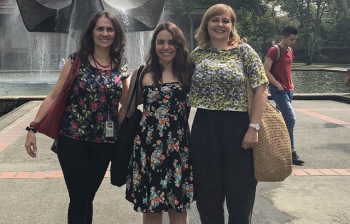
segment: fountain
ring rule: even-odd
[[[28,31],[33,32],[52,32],[69,33],[69,29],[80,30],[84,28],[88,19],[95,13],[102,10],[108,11],[116,15],[121,19],[121,9],[127,15],[129,24],[128,31],[132,32],[137,31],[153,30],[158,23],[166,0],[130,0],[126,1],[122,0],[51,0],[17,0],[18,5],[25,25]]]
[[[0,2],[0,117],[15,108],[30,100],[37,99],[43,99],[49,92],[58,78],[60,58],[65,58],[76,49],[81,33],[91,16],[97,12],[103,10],[111,12],[121,19],[127,33],[126,57],[131,72],[144,61],[144,57],[148,49],[152,33],[162,16],[165,0],[58,0],[5,0]]]
[[[185,31],[188,24],[180,23],[179,16],[171,17],[163,11],[166,0],[47,0],[16,0],[18,4],[6,5],[11,10],[5,14],[1,14],[1,1],[0,5],[0,96],[23,96],[46,95],[56,81],[59,73],[59,62],[61,57],[65,58],[76,49],[76,42],[79,38],[79,34],[92,14],[102,9],[116,14],[123,21],[127,34],[126,56],[131,71],[143,62],[148,49],[153,30],[159,21],[170,20],[179,25]],[[344,73],[328,74],[316,72],[315,80],[309,80],[312,75],[302,73],[295,73],[294,79],[298,93],[308,93],[312,91],[318,91],[328,93],[340,92],[347,93],[348,89],[343,86]],[[318,82],[317,88],[311,85]],[[8,2],[15,2],[15,0],[8,0]],[[320,80],[322,76],[322,84]]]
[[[145,35],[145,31],[152,31],[158,23],[164,8],[165,0],[131,0],[127,1],[121,0],[63,0],[59,1],[53,0],[16,0],[26,29],[30,32],[63,33],[67,34],[68,38],[65,55],[71,53],[73,49],[76,49],[76,43],[79,39],[81,31],[94,13],[103,10],[111,12],[121,19],[127,33],[127,42],[126,51],[129,62],[129,66],[132,68],[136,67],[143,59],[144,55],[145,46],[142,42],[144,37],[149,41],[149,35]],[[141,42],[139,49],[135,51],[135,47],[140,40]]]
[[[164,8],[165,0],[79,0],[15,0],[9,0],[9,3],[4,3],[0,3],[0,10],[3,5],[7,12],[0,11],[0,46],[1,50],[0,57],[0,70],[16,70],[37,71],[58,70],[58,64],[61,57],[65,58],[77,48],[77,43],[80,39],[80,35],[86,24],[93,14],[99,11],[103,10],[111,12],[121,18],[127,33],[128,42],[126,47],[127,57],[132,69],[141,61],[139,55],[144,56],[145,45],[141,45],[139,52],[135,52],[138,40],[154,29],[158,23]],[[128,54],[130,47],[132,55]],[[134,58],[134,55],[139,57]],[[147,34],[145,38],[149,37]]]
[[[59,64],[60,58],[65,58],[77,48],[77,43],[80,38],[80,34],[84,28],[87,22],[95,12],[103,10],[111,12],[119,17],[125,28],[127,41],[126,50],[126,56],[128,63],[131,72],[144,61],[145,54],[148,50],[149,42],[154,29],[160,20],[164,19],[164,15],[162,16],[165,0],[59,0],[17,0],[17,6],[14,2],[10,5],[11,11],[5,15],[0,14],[0,73],[1,77],[0,84],[0,96],[37,95],[46,95],[56,81],[59,73]]]

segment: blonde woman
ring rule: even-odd
[[[224,201],[226,201],[230,224],[243,224],[250,223],[255,197],[257,182],[254,177],[252,148],[259,140],[259,127],[267,98],[267,80],[262,62],[256,52],[247,44],[241,41],[236,29],[236,15],[230,6],[223,4],[218,4],[212,6],[206,11],[196,34],[198,46],[191,54],[191,59],[195,64],[195,69],[192,79],[188,101],[189,105],[197,108],[191,132],[191,155],[194,173],[194,183],[198,210],[203,224],[224,224]],[[251,118],[250,119],[247,110],[246,81],[248,78],[255,92],[253,101]]]

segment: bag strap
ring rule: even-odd
[[[70,89],[73,82],[77,76],[78,74],[78,69],[79,69],[81,65],[81,61],[77,53],[75,54],[75,58],[74,60],[71,68],[68,74],[64,84],[62,88],[62,91],[66,91]]]
[[[241,49],[240,46],[238,46],[241,59],[242,59],[243,69],[243,71],[246,77],[246,86],[247,102],[249,118],[251,117],[252,113],[252,107],[254,95],[254,91],[251,85],[251,83],[248,75],[245,68],[245,60]],[[267,104],[270,104],[270,106],[280,113],[280,111],[273,105],[267,99]]]
[[[274,69],[276,65],[277,64],[279,63],[281,56],[281,51],[280,46],[276,44],[277,45],[274,45],[272,46],[276,48],[276,55],[275,59],[274,59],[270,69],[270,71],[274,70]],[[288,47],[288,50],[291,52],[293,59],[294,57],[293,49],[290,47]]]
[[[249,117],[251,117],[252,111],[252,105],[254,94],[253,89],[252,89],[248,74],[247,74],[245,66],[245,60],[244,56],[242,52],[241,46],[238,46],[239,52],[242,62],[243,68],[243,72],[246,78],[246,85],[247,103]]]
[[[141,72],[143,71],[144,65],[141,65],[138,70],[136,79],[134,85],[133,90],[129,104],[127,109],[127,113],[129,111],[130,107],[131,104],[134,96],[136,93],[135,104],[135,109],[137,108],[138,104],[137,100],[138,98],[138,89],[140,80]]]
[[[276,49],[276,56],[274,61],[276,64],[280,61],[281,51],[279,46],[278,45],[274,45],[274,46]]]
[[[274,45],[272,46],[276,48],[276,55],[275,59],[274,59],[270,69],[270,71],[274,70],[275,67],[278,62],[279,64],[281,53],[280,47],[276,44],[277,45]]]

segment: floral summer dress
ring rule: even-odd
[[[172,82],[163,84],[159,87],[149,84],[143,87],[144,111],[137,134],[134,141],[134,147],[129,166],[129,173],[127,177],[126,190],[126,199],[134,204],[134,210],[139,212],[148,213],[168,211],[168,209],[173,209],[174,211],[181,212],[185,209],[189,209],[190,204],[193,200],[193,179],[192,166],[190,162],[189,143],[189,131],[188,120],[185,112],[187,91],[177,82]]]

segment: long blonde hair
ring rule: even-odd
[[[208,21],[213,17],[216,16],[221,15],[228,12],[230,15],[230,19],[233,25],[231,32],[229,36],[228,45],[230,45],[234,43],[239,43],[240,39],[240,37],[236,29],[236,15],[234,11],[229,5],[223,4],[216,4],[212,6],[205,12],[200,25],[195,35],[195,38],[199,46],[203,46],[209,44],[210,42],[210,37],[207,29],[208,25]]]

